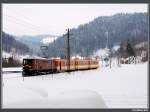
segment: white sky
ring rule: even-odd
[[[86,23],[93,20],[95,18],[99,16],[103,16],[112,15],[118,13],[126,13],[143,12],[147,12],[148,8],[148,4],[4,4],[2,5],[3,9],[3,31],[15,35],[31,35],[44,34],[61,35],[65,33],[67,28],[74,28],[78,27],[78,25]]]

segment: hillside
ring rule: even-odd
[[[45,45],[43,44],[48,44],[54,40],[51,40],[55,38],[52,38],[57,36],[52,35],[44,34],[42,35],[36,35],[32,36],[28,35],[24,35],[19,37],[16,37],[17,40],[25,44],[31,49],[32,53],[37,55],[41,54],[41,51],[40,46]]]
[[[12,52],[16,54],[22,54],[22,55],[29,52],[30,50],[28,46],[16,40],[15,37],[4,32],[2,32],[2,50],[9,53]]]
[[[26,56],[24,55],[29,54],[30,50],[28,46],[16,40],[15,37],[4,32],[2,32],[2,67],[16,67],[21,66],[22,60],[22,58],[18,56],[21,56],[19,55]]]
[[[106,47],[106,43],[107,37],[108,35],[108,47],[111,48],[116,45],[120,44],[120,43],[128,40],[128,39],[132,41],[133,44],[136,44],[143,41],[147,41],[148,39],[148,18],[147,13],[136,13],[132,14],[118,14],[111,16],[103,16],[96,18],[92,21],[86,24],[81,25],[77,28],[71,29],[70,34],[72,34],[71,37],[70,41],[71,47],[71,55],[78,54],[82,56],[87,56],[91,55],[96,51],[102,48],[104,48]],[[62,38],[58,38],[55,42],[56,43],[51,43],[49,46],[49,56],[51,56],[58,55],[62,57],[66,54],[66,37]]]
[[[84,24],[81,25],[76,28],[71,29],[70,32],[71,36],[70,37],[71,55],[73,56],[77,54],[77,55],[84,56],[88,56],[92,55],[99,50],[105,48],[106,46],[107,38],[108,36],[108,46],[109,48],[113,48],[113,46],[117,46],[127,41],[128,40],[130,40],[133,45],[135,45],[141,42],[149,41],[148,40],[148,18],[147,13],[143,13],[125,14],[122,13],[111,16],[101,16],[96,18],[88,23]],[[58,36],[50,35],[42,34],[44,35],[39,35],[31,36],[27,34],[26,35],[19,37],[15,37],[16,40],[22,43],[27,46],[30,50],[30,54],[33,54],[42,56],[42,53],[40,47],[41,46],[45,44],[48,45],[49,48],[46,54],[50,57],[53,56],[57,56],[64,57],[66,54],[67,43],[66,42],[66,36],[60,36],[57,39]],[[26,47],[23,47],[23,53],[25,49],[25,53],[26,51]],[[53,41],[54,36],[57,41]],[[5,45],[4,49],[6,50],[6,46]],[[10,51],[10,47],[9,50],[7,51]]]

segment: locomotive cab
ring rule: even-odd
[[[23,59],[23,75],[26,76],[24,75],[29,75],[30,71],[31,67],[32,69],[33,63],[33,59]]]
[[[23,59],[23,65],[32,65],[33,61],[33,59]]]

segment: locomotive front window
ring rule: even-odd
[[[33,60],[29,59],[28,60],[24,60],[23,63],[24,65],[29,64],[31,65],[33,62]]]
[[[23,63],[24,65],[27,64],[27,60],[23,60]]]

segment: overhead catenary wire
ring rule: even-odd
[[[20,19],[19,17],[19,19],[15,17],[14,16],[14,15],[11,17],[18,19],[19,21],[22,20],[21,21],[26,23],[33,27],[35,28],[33,29],[39,30],[41,33],[41,26],[39,26],[36,24],[37,25],[33,24],[33,20],[28,16],[24,16],[26,15],[22,12],[24,12],[22,9],[20,13],[17,9],[17,11],[15,10],[9,10],[7,11],[13,13],[11,14],[17,14],[17,16],[20,15],[18,16],[22,18]],[[60,37],[58,36],[61,36],[57,34],[53,36]],[[45,25],[48,27],[48,24]],[[10,16],[10,15],[9,14],[9,16]]]
[[[8,20],[4,23],[6,24],[3,24],[3,28],[9,29],[10,25],[9,27],[10,23],[9,25],[9,22],[13,23],[12,22],[14,23],[12,24],[11,25],[15,24],[21,27],[17,27],[17,30],[22,30],[20,29],[24,30],[25,29],[26,30],[27,28],[27,32],[29,30],[39,32],[41,32],[40,29],[37,28],[40,28],[34,25],[29,22],[28,23],[25,19],[23,20],[19,18],[12,16],[13,15],[3,14],[5,15],[5,19]],[[57,37],[59,37],[58,34]],[[15,28],[15,25],[14,26]]]
[[[40,26],[33,24],[32,23],[33,20],[30,18],[24,15],[26,14],[23,14],[23,11],[20,12],[12,10],[9,10],[10,13],[11,11],[12,15],[14,13],[18,15],[20,15],[20,17],[34,26],[38,28],[40,28]]]
[[[17,18],[9,15],[5,15],[7,20],[8,18],[10,21],[14,21],[15,23],[25,25],[33,29],[34,29],[34,30],[39,32],[40,30],[40,32],[42,31],[31,24],[23,20]]]
[[[19,18],[16,18],[16,17],[5,14],[4,14],[6,18],[5,17],[5,21],[7,19],[8,22],[11,21],[14,23],[16,23],[16,24],[21,26],[22,27],[28,28],[28,30],[36,31],[37,32],[41,32],[41,28],[37,26],[32,24],[32,23],[26,21]],[[59,37],[61,36],[57,34],[56,34],[52,36]],[[2,25],[5,27],[5,24]],[[9,19],[9,20],[8,21],[8,19]]]
[[[20,23],[17,21],[12,20],[8,20],[8,22],[13,22],[13,24],[15,24],[19,26],[17,29],[17,30],[22,31],[20,30],[24,31],[22,30],[28,30],[36,32],[35,31],[37,32],[37,30],[26,25],[22,23]],[[5,28],[9,29],[10,27],[10,25],[6,24],[4,25],[3,26],[3,30]],[[39,31],[38,30],[38,32],[39,32]]]

